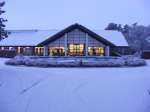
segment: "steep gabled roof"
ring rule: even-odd
[[[84,32],[88,33],[89,35],[100,41],[104,44],[110,46],[115,46],[115,44],[114,44],[100,36],[87,28],[79,24],[74,24],[57,33],[53,36],[44,41],[39,44],[39,46],[44,45],[46,45],[56,40],[62,36],[66,34],[64,33],[67,33],[75,29],[79,29]]]
[[[75,29],[79,29],[87,33],[94,38],[102,42],[103,44],[111,46],[128,46],[127,42],[121,33],[116,31],[97,30],[94,30],[92,31],[81,25],[77,24],[74,24],[70,26],[61,31],[59,30],[10,30],[11,33],[8,38],[4,39],[5,40],[0,41],[0,46],[31,46],[44,45],[48,44],[53,41],[59,38],[64,35],[64,34],[69,32]]]

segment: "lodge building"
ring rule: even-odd
[[[60,31],[56,30],[10,30],[10,34],[8,38],[5,39],[0,42],[0,55],[2,56],[15,55],[20,54],[34,56],[32,55],[41,56],[107,56],[122,55],[126,55],[132,53],[132,52],[126,40],[123,35],[119,32],[115,31],[97,30],[90,30],[87,28],[79,24],[74,24]]]

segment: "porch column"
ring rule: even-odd
[[[68,48],[67,44],[68,34],[66,32],[65,36],[65,40],[64,45],[65,43],[64,47],[65,45],[65,56],[67,56],[68,52]]]
[[[106,46],[105,49],[105,56],[109,56],[110,54],[110,50],[109,46]]]
[[[86,32],[86,43],[85,48],[86,46],[85,51],[85,56],[88,56],[88,34]]]
[[[48,56],[48,46],[44,46],[44,54],[42,55],[47,56]]]

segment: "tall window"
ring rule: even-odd
[[[84,51],[85,47],[84,44],[69,44],[69,51],[68,55],[71,56],[84,56]]]
[[[64,47],[49,47],[49,55],[52,56],[64,56],[65,54],[65,52]]]
[[[104,48],[102,47],[88,47],[88,55],[91,56],[104,56]]]
[[[104,56],[104,51],[105,45],[94,38],[90,37],[88,39],[88,55],[91,56]]]
[[[17,51],[19,55],[20,54],[24,54],[25,50],[25,48],[23,47],[18,47]]]
[[[86,38],[86,33],[83,32],[77,29],[73,30],[73,31],[68,33],[68,43],[71,44],[85,44]]]
[[[63,35],[62,37],[56,40],[48,45],[50,47],[64,47],[65,41],[65,39]]]
[[[64,35],[58,39],[48,45],[49,47],[49,55],[52,56],[64,56],[65,54],[65,48],[67,45],[66,51],[67,53],[66,54],[70,56],[84,56],[86,53],[87,55],[86,50],[86,46],[87,46],[88,50],[88,55],[93,56],[102,56],[104,55],[104,51],[105,45],[89,35],[88,34],[88,39],[86,39],[86,32],[83,31],[79,29],[75,29],[69,32],[67,32],[67,39],[66,41],[65,35]],[[87,43],[88,45],[86,45]]]
[[[89,36],[88,41],[89,48],[90,47],[105,47],[105,45],[94,38],[93,38]]]
[[[35,55],[42,56],[44,53],[44,48],[42,47],[35,47]]]
[[[63,35],[62,37],[56,40],[50,44],[49,45],[49,55],[52,56],[64,56],[65,54],[65,46],[64,48],[65,44],[65,39]]]
[[[76,29],[68,33],[67,44],[68,42],[68,55],[71,56],[84,56],[85,54],[85,49],[86,37],[86,33],[78,29]]]

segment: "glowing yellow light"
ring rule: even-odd
[[[1,47],[1,50],[4,50],[4,47]]]

